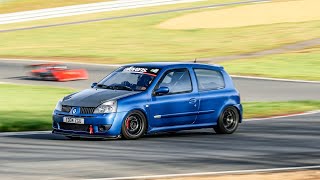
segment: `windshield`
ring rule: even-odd
[[[155,78],[160,70],[159,68],[155,68],[137,67],[132,66],[130,67],[122,67],[115,71],[104,79],[98,83],[96,87],[100,88],[109,89],[119,90],[138,91],[144,91],[148,89],[148,88]]]

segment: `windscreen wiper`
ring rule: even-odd
[[[133,89],[132,88],[128,86],[114,85],[109,87],[113,87],[113,89],[122,90],[126,90],[133,91]]]
[[[98,84],[97,87],[104,89],[114,89],[114,87],[113,86],[109,86],[102,84]]]

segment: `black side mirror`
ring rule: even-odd
[[[158,88],[157,91],[156,89],[154,93],[156,94],[154,95],[162,95],[170,93],[169,92],[169,88],[167,87],[162,87]]]
[[[99,83],[92,83],[91,88],[93,88]]]

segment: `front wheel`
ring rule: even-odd
[[[147,122],[145,117],[143,113],[139,111],[132,111],[132,112],[128,114],[126,118],[123,122],[122,127],[122,135],[124,139],[137,139],[143,136],[147,128]]]
[[[225,108],[223,112],[220,115],[216,126],[214,126],[214,129],[217,134],[231,134],[235,132],[238,126],[240,117],[238,110],[234,107],[232,106],[228,106],[230,107]]]

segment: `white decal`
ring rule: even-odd
[[[130,67],[126,68],[122,71],[129,72],[139,72],[143,73],[147,72],[148,69],[146,68],[133,67]]]
[[[151,69],[150,72],[155,73],[155,74],[158,73],[159,69]]]

